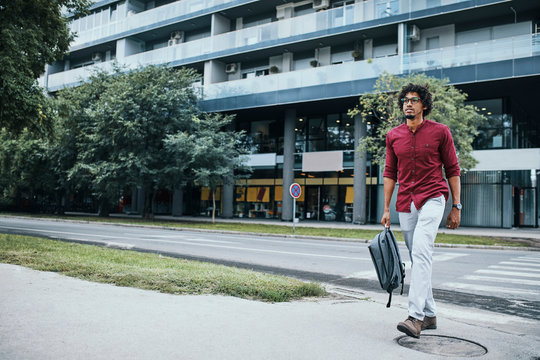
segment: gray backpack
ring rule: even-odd
[[[389,228],[384,228],[386,229],[376,236],[368,247],[371,255],[372,260],[375,266],[377,274],[381,287],[389,293],[389,299],[386,307],[390,307],[392,296],[392,291],[401,284],[401,295],[403,294],[403,290],[405,274],[405,268],[404,263],[402,263],[397,243],[393,233]]]

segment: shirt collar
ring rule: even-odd
[[[413,133],[411,129],[408,127],[406,123],[404,123],[405,126],[409,132],[415,134],[416,132],[417,134],[419,130],[424,127],[424,125],[430,120],[428,120],[424,118],[421,124],[417,127],[415,132]]]

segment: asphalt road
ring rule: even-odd
[[[71,222],[0,217],[0,232],[29,235],[95,244],[104,246],[153,252],[184,258],[203,260],[332,284],[336,286],[369,290],[380,290],[377,279],[366,244],[357,242],[235,234],[126,226],[107,224]],[[540,318],[540,253],[531,251],[501,250],[458,248],[436,248],[434,259],[433,287],[436,300],[524,317]],[[401,246],[402,259],[406,262],[407,276],[410,270],[408,251],[405,246]]]

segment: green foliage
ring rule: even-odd
[[[174,69],[163,66],[150,66],[127,72],[116,66],[112,74],[98,71],[91,76],[89,81],[76,88],[69,88],[58,93],[58,110],[57,147],[54,151],[56,171],[63,174],[61,182],[64,188],[75,192],[87,186],[100,201],[103,209],[116,201],[123,190],[134,187],[143,187],[145,191],[144,217],[153,217],[152,203],[158,189],[174,190],[194,180],[200,185],[214,188],[223,183],[223,178],[242,168],[244,159],[240,156],[244,153],[240,146],[242,134],[224,129],[233,119],[229,116],[202,114],[197,105],[197,98],[191,85],[198,76],[193,69]]]
[[[460,167],[465,170],[473,168],[476,162],[472,155],[472,143],[477,133],[477,127],[486,120],[484,116],[478,113],[474,106],[464,104],[467,95],[449,84],[447,79],[442,80],[429,77],[423,74],[415,74],[404,77],[398,77],[384,72],[377,80],[373,93],[365,94],[360,97],[360,103],[357,108],[349,111],[349,115],[361,114],[364,120],[371,124],[374,129],[371,134],[360,141],[359,149],[370,153],[374,162],[380,165],[384,165],[385,157],[385,141],[386,135],[390,129],[403,123],[403,113],[397,102],[397,97],[402,87],[408,83],[427,84],[433,96],[433,108],[431,114],[426,117],[432,120],[447,125],[452,133],[459,161]]]
[[[31,0],[0,0],[0,66],[0,128],[6,128],[13,132],[19,132],[28,127],[33,131],[42,131],[45,125],[51,125],[51,119],[43,110],[46,101],[43,92],[38,86],[36,80],[44,71],[45,65],[63,57],[68,50],[73,37],[68,28],[68,19],[62,14],[62,10],[71,11],[78,13],[84,12],[89,4],[88,0],[51,0],[47,1]]]
[[[193,131],[191,117],[198,112],[197,99],[190,85],[197,78],[195,71],[187,69],[177,70],[163,66],[147,66],[127,73],[117,66],[111,75],[99,70],[84,84],[76,88],[65,89],[59,93],[60,114],[67,130],[60,133],[64,150],[60,157],[71,163],[67,171],[67,181],[90,184],[95,195],[104,202],[115,202],[123,189],[138,186],[143,186],[147,194],[145,212],[151,213],[151,204],[155,191],[161,188],[174,189],[186,183],[185,170],[190,161],[171,161],[171,153],[164,145],[164,140],[170,135]],[[75,146],[69,144],[69,138],[77,139]]]
[[[46,138],[38,137],[26,128],[22,130],[20,134],[14,135],[4,128],[0,130],[0,172],[2,175],[0,178],[0,197],[5,201],[9,201],[19,203],[22,199],[23,194],[32,201],[37,195],[42,196],[50,194],[54,194],[55,184],[55,179],[54,175],[51,171],[51,162],[49,157],[51,145],[50,141]]]
[[[190,174],[196,184],[209,188],[214,192],[217,187],[222,185],[227,181],[232,181],[236,178],[249,175],[251,169],[245,165],[247,150],[243,145],[244,141],[244,133],[227,130],[230,126],[232,121],[232,116],[224,116],[220,114],[203,114],[192,117],[192,134],[180,133],[170,136],[164,141],[171,154],[171,158],[176,159],[177,163],[186,158],[191,159]],[[213,208],[212,219],[215,219],[215,202]]]

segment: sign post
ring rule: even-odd
[[[296,212],[296,199],[300,197],[301,195],[301,186],[297,183],[292,183],[289,189],[290,194],[293,198],[293,233],[295,232]]]

